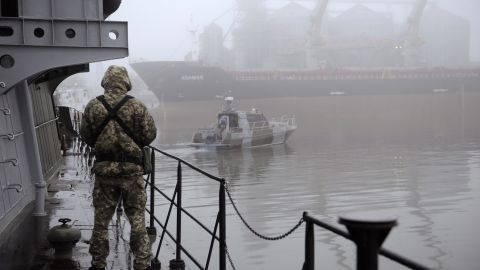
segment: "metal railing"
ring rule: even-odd
[[[315,263],[314,257],[315,245],[314,226],[320,227],[352,241],[357,245],[357,270],[378,270],[378,255],[381,255],[408,268],[418,270],[425,270],[429,268],[388,250],[381,248],[383,242],[392,228],[397,225],[396,219],[374,217],[376,219],[340,217],[339,222],[347,227],[348,232],[314,218],[305,211],[299,222],[284,235],[273,237],[266,237],[255,231],[241,215],[227,188],[225,179],[214,176],[177,157],[162,151],[154,147],[151,147],[152,172],[146,180],[146,188],[150,185],[150,207],[146,210],[150,217],[148,230],[150,235],[156,235],[155,223],[161,227],[162,231],[155,255],[152,261],[152,269],[159,270],[161,265],[158,257],[166,234],[175,242],[176,256],[170,263],[170,269],[185,269],[185,264],[182,258],[182,252],[200,269],[208,269],[215,241],[219,242],[219,270],[226,270],[226,257],[230,260],[231,266],[235,269],[228,252],[226,242],[226,193],[232,206],[244,224],[249,228],[252,233],[265,240],[280,240],[291,234],[304,222],[306,223],[305,240],[305,258],[302,270],[313,270]],[[209,229],[182,207],[182,166],[186,166],[214,181],[219,182],[219,198],[218,211],[213,231]],[[201,228],[211,236],[207,259],[203,266],[182,244],[182,214],[190,218]],[[155,183],[155,158],[157,152],[178,162],[177,169],[177,183],[171,198],[158,188]],[[157,192],[170,202],[168,212],[163,224],[155,215],[155,196]],[[168,231],[167,227],[174,205],[176,209],[176,237]]]
[[[226,270],[226,258],[227,254],[226,245],[226,214],[225,210],[226,206],[225,195],[225,179],[214,176],[179,158],[162,151],[154,147],[150,147],[151,149],[152,172],[146,179],[146,187],[150,185],[150,208],[145,210],[149,213],[149,224],[148,231],[150,235],[157,236],[156,232],[155,223],[159,225],[162,229],[161,234],[155,255],[152,261],[152,268],[156,270],[160,269],[161,265],[158,259],[163,242],[166,234],[175,244],[176,254],[175,258],[170,261],[169,269],[185,269],[185,264],[182,258],[183,253],[200,269],[208,269],[210,264],[211,257],[215,241],[219,242],[219,270]],[[189,167],[210,179],[219,183],[219,198],[218,211],[213,231],[209,229],[185,209],[182,206],[182,185],[183,181],[182,174],[182,165]],[[211,239],[206,262],[202,265],[182,244],[182,214],[190,218],[201,228],[211,236]],[[177,169],[177,183],[172,197],[171,198],[158,188],[155,183],[155,157],[157,152],[178,162]],[[155,215],[155,193],[162,195],[170,204],[167,215],[163,224]],[[176,237],[166,229],[171,215],[173,206],[176,206]]]
[[[149,221],[148,234],[157,237],[155,223],[161,227],[162,231],[154,258],[152,260],[152,269],[157,270],[161,269],[161,265],[158,259],[165,235],[175,242],[176,254],[175,259],[170,261],[170,269],[185,269],[185,264],[182,258],[182,252],[200,269],[208,269],[209,267],[215,241],[219,242],[219,270],[226,270],[227,255],[231,265],[235,270],[229,254],[226,243],[226,195],[227,195],[235,211],[247,228],[258,237],[265,240],[281,240],[295,231],[304,222],[306,223],[305,240],[305,258],[302,270],[313,270],[315,265],[315,245],[314,226],[320,227],[352,241],[357,245],[357,270],[378,270],[378,258],[379,254],[411,269],[422,270],[431,269],[407,258],[385,249],[381,245],[390,231],[397,224],[395,219],[386,219],[364,220],[356,218],[341,217],[339,221],[347,227],[348,232],[314,218],[305,211],[299,222],[288,231],[278,236],[268,237],[256,232],[245,220],[236,206],[226,185],[225,179],[210,174],[182,159],[150,146],[151,152],[152,172],[147,176],[145,189],[150,185],[150,205],[146,210],[149,214]],[[218,210],[213,231],[209,229],[196,218],[182,207],[182,164],[210,179],[219,183],[219,197]],[[182,244],[182,213],[190,218],[201,228],[211,236],[207,259],[204,266],[195,258],[191,254]],[[156,186],[155,163],[156,152],[178,162],[177,169],[177,183],[171,198]],[[155,214],[155,196],[157,192],[170,202],[168,213],[163,224]],[[87,159],[86,166],[91,169],[94,158],[91,151],[86,144],[77,139],[77,147],[83,158]],[[176,206],[176,236],[169,232],[167,228],[173,206]],[[80,115],[75,115],[74,119],[78,126]],[[10,134],[4,136],[10,139]]]
[[[367,220],[356,218],[340,217],[338,221],[347,227],[348,232],[323,222],[309,215],[308,212],[303,212],[303,218],[306,223],[305,242],[305,260],[302,270],[314,270],[315,258],[314,252],[315,248],[314,225],[332,232],[354,242],[357,247],[357,260],[356,265],[358,270],[378,270],[378,256],[379,254],[387,258],[411,269],[420,270],[428,270],[429,268],[402,256],[380,247],[392,228],[397,225],[396,219],[387,218],[371,220]]]

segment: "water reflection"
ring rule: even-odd
[[[477,269],[480,244],[475,237],[480,218],[477,212],[480,207],[480,157],[478,144],[460,145],[465,142],[479,142],[477,112],[480,94],[472,92],[466,100],[465,123],[460,123],[458,100],[453,92],[446,95],[382,96],[286,98],[239,100],[238,107],[259,107],[272,115],[295,114],[299,127],[287,145],[227,151],[214,151],[176,146],[172,153],[215,175],[219,175],[227,180],[241,212],[254,228],[263,233],[273,235],[284,232],[297,222],[302,212],[306,211],[324,221],[335,224],[339,215],[349,212],[383,212],[397,215],[400,223],[389,236],[384,246],[433,268],[444,269]],[[298,269],[302,266],[304,227],[289,237],[277,242],[266,242],[251,234],[234,214],[232,207],[228,205],[227,230],[229,248],[238,269]],[[192,102],[166,104],[169,118],[157,118],[164,125],[161,143],[185,143],[191,140],[192,129],[211,117],[217,109],[218,101]],[[185,205],[199,210],[204,219],[215,217],[218,205],[218,185],[191,171],[184,170]],[[323,269],[353,269],[355,262],[354,245],[320,229],[317,234],[317,259]],[[172,195],[176,180],[176,163],[163,159],[158,161],[158,181],[164,190]],[[388,260],[381,260],[381,269],[403,269]],[[193,232],[185,232],[191,234],[193,239],[199,239]]]
[[[269,146],[253,148],[225,150],[216,151],[212,150],[198,151],[194,152],[193,156],[197,164],[209,164],[211,160],[216,160],[216,165],[218,169],[217,175],[225,178],[229,181],[234,182],[241,179],[239,177],[244,175],[250,178],[260,179],[269,173],[271,164],[275,156],[287,156],[293,153],[293,150],[289,145],[281,145]]]
[[[285,232],[297,222],[302,212],[306,211],[324,221],[335,224],[339,215],[350,212],[381,212],[398,215],[399,225],[391,232],[384,247],[436,269],[473,269],[478,260],[474,250],[480,250],[480,244],[474,239],[476,225],[480,220],[475,212],[480,206],[480,157],[477,145],[458,146],[439,149],[428,148],[418,149],[406,147],[387,148],[383,147],[363,149],[313,149],[307,145],[293,144],[231,151],[177,150],[176,154],[213,174],[223,177],[229,182],[231,192],[240,211],[251,226],[261,233],[272,236]],[[278,242],[268,242],[255,237],[234,214],[232,206],[227,206],[228,244],[238,269],[296,269],[302,267],[304,231],[303,226],[291,236]],[[354,269],[355,253],[354,245],[326,231],[317,230],[317,260],[326,269]],[[200,206],[206,219],[215,217],[215,214],[205,214],[207,206],[216,214],[218,185],[185,171],[185,195],[187,207]],[[384,269],[403,269],[396,264],[383,259]],[[161,170],[164,174],[176,165],[164,162]],[[173,187],[172,180],[164,188]]]
[[[455,213],[460,213],[464,212],[463,203],[471,199],[472,191],[469,186],[470,182],[475,179],[468,162],[471,158],[471,153],[466,149],[437,149],[416,153],[416,155],[412,155],[407,168],[405,185],[410,194],[406,197],[406,206],[412,209],[410,213],[418,219],[409,231],[419,235],[422,245],[425,249],[421,254],[427,255],[431,262],[430,265],[437,269],[450,269],[444,265],[451,255],[446,252],[450,249],[444,244],[443,234],[439,232],[439,228],[443,225],[439,218],[444,218]],[[450,228],[442,228],[442,230],[451,231],[457,231],[454,226]]]

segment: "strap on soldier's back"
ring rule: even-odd
[[[130,129],[125,123],[117,114],[118,110],[129,100],[133,98],[132,96],[127,95],[119,102],[112,108],[106,101],[104,96],[102,95],[103,96],[98,96],[97,98],[103,105],[108,112],[108,113],[106,117],[99,127],[94,141],[96,144],[96,140],[103,130],[112,119],[116,121],[126,134],[141,148],[142,148],[141,144],[137,141],[133,133]]]
[[[120,157],[116,156],[99,156],[97,160],[100,161],[130,162],[143,166],[144,174],[149,174],[152,170],[150,158],[150,148],[142,146],[140,142],[136,139],[133,133],[129,127],[125,123],[117,114],[118,110],[129,100],[134,97],[127,95],[113,108],[107,103],[103,95],[96,98],[103,104],[103,106],[107,109],[108,113],[106,117],[99,127],[98,132],[95,138],[95,144],[98,137],[111,119],[115,120],[123,130],[138,146],[142,151],[142,158],[139,160],[135,158],[131,158],[127,156],[120,155]]]

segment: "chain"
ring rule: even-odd
[[[246,227],[254,234],[258,237],[265,240],[273,241],[282,239],[288,236],[301,226],[299,225],[301,225],[304,221],[303,217],[299,219],[298,223],[285,233],[280,235],[274,236],[266,236],[261,234],[256,231],[248,224],[244,218],[240,213],[236,205],[233,200],[228,187],[226,183],[225,185],[225,189],[234,209]]]

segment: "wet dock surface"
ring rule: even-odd
[[[89,269],[91,257],[88,251],[91,234],[93,227],[94,215],[91,196],[93,187],[93,180],[90,176],[82,156],[70,154],[64,157],[61,167],[57,175],[48,181],[48,198],[46,202],[47,217],[36,217],[32,216],[33,204],[29,205],[25,211],[0,239],[0,265],[2,270],[18,270],[23,269],[40,270],[60,270]],[[131,261],[128,242],[129,238],[129,226],[125,216],[117,211],[112,220],[109,231],[110,237],[110,252],[107,269],[131,269]],[[72,220],[69,224],[81,231],[81,238],[74,248],[71,260],[57,260],[54,255],[54,250],[48,242],[46,237],[49,229],[60,224],[58,220],[62,218],[67,218]]]

